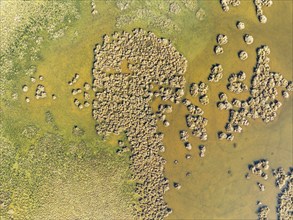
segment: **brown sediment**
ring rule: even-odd
[[[133,206],[134,213],[137,218],[148,219],[161,219],[173,211],[167,205],[163,197],[165,191],[169,189],[168,181],[164,176],[164,164],[167,162],[159,155],[160,149],[164,135],[157,132],[157,117],[150,107],[150,103],[154,97],[161,97],[162,100],[169,100],[175,103],[180,103],[185,83],[184,75],[187,65],[187,61],[172,45],[168,40],[158,38],[152,33],[139,29],[135,29],[132,34],[124,32],[111,41],[109,36],[105,35],[103,44],[95,47],[95,59],[93,71],[93,89],[97,90],[93,106],[92,115],[97,122],[96,129],[97,133],[104,135],[111,133],[118,134],[124,131],[131,146],[131,163],[130,168],[134,181],[136,181],[136,188],[135,190],[138,195],[138,202]],[[131,72],[130,74],[122,73],[121,64],[124,59],[128,62],[128,68]],[[164,111],[167,113],[173,111],[170,107],[164,106],[157,113],[161,118]],[[159,86],[159,90],[154,90],[153,84]],[[114,73],[107,73],[108,68],[114,70]]]

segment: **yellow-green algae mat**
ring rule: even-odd
[[[128,155],[116,155],[117,140],[124,137],[109,136],[105,141],[96,135],[90,108],[81,111],[74,106],[70,88],[67,83],[77,71],[81,78],[75,86],[82,87],[82,82],[91,82],[91,70],[93,63],[93,49],[96,43],[100,43],[103,35],[123,30],[130,32],[133,28],[139,27],[153,32],[158,36],[170,39],[177,50],[188,59],[188,68],[185,75],[188,85],[192,82],[206,81],[212,64],[219,63],[224,66],[225,74],[222,81],[227,83],[228,74],[242,70],[250,75],[256,62],[256,48],[266,43],[271,49],[271,69],[283,74],[285,78],[292,79],[292,18],[292,1],[274,1],[273,7],[264,9],[269,22],[260,25],[256,17],[253,1],[242,1],[239,7],[230,9],[229,13],[223,13],[219,1],[198,1],[195,7],[191,4],[191,9],[185,7],[184,1],[178,3],[182,9],[177,13],[169,13],[169,1],[145,1],[142,6],[140,1],[133,1],[129,7],[120,11],[121,1],[94,1],[98,14],[92,15],[91,1],[72,1],[70,6],[65,3],[51,3],[51,14],[68,12],[63,18],[47,19],[37,34],[43,41],[40,47],[35,46],[36,42],[30,40],[32,27],[20,29],[22,34],[9,54],[1,50],[1,114],[0,215],[2,219],[59,219],[131,219],[131,202],[136,200],[133,191],[133,183],[129,180]],[[178,131],[185,127],[185,110],[183,105],[174,106],[174,113],[168,116],[171,125],[167,129],[159,124],[159,130],[165,133],[166,152],[162,154],[167,161],[165,172],[170,181],[178,181],[182,186],[181,190],[172,189],[164,195],[168,205],[174,212],[167,218],[174,219],[256,219],[256,201],[260,200],[271,208],[269,218],[275,218],[276,197],[278,190],[274,186],[272,179],[268,179],[267,190],[261,193],[252,181],[246,181],[244,176],[251,161],[262,158],[268,159],[272,167],[283,166],[286,170],[292,163],[292,98],[284,102],[277,119],[268,125],[258,121],[254,122],[231,142],[219,142],[213,134],[223,127],[228,116],[226,112],[216,110],[215,105],[219,91],[226,91],[225,83],[214,84],[208,83],[210,87],[209,95],[212,102],[203,108],[209,121],[207,129],[210,135],[209,140],[205,143],[208,147],[207,156],[201,160],[195,147],[192,151],[193,159],[185,160],[186,151],[180,141]],[[1,17],[12,16],[9,22],[21,20],[30,15],[12,13],[16,11],[24,13],[21,7],[31,7],[32,2],[11,1],[1,1]],[[56,94],[57,100],[52,100],[50,96],[42,100],[33,100],[35,84],[30,83],[30,75],[35,77],[44,76],[43,84],[49,94]],[[228,34],[229,40],[223,55],[216,57],[213,52],[216,36],[220,33]],[[242,40],[243,33],[238,31],[235,26],[237,20],[245,21],[246,31],[255,38],[253,45],[248,47]],[[244,62],[237,59],[237,51],[245,49],[250,57]],[[72,136],[72,129],[76,124],[86,132],[81,136]],[[22,93],[23,84],[31,85],[27,94]],[[169,23],[169,29],[163,30],[159,24]],[[206,15],[201,19],[198,12],[200,8]],[[30,103],[26,103],[24,98],[29,95],[32,99]],[[179,165],[173,166],[174,159],[179,160]],[[192,175],[186,179],[186,171],[190,171]],[[126,22],[122,25],[117,25],[117,20]],[[192,145],[201,144],[195,138]],[[41,1],[36,4],[45,4],[43,8],[50,7]],[[152,22],[155,18],[164,23]],[[20,52],[26,52],[22,60]],[[144,17],[149,13],[153,17]],[[137,15],[137,19],[128,19]],[[154,102],[154,109],[159,102]],[[55,30],[51,34],[50,27]],[[9,10],[8,3],[13,7]]]

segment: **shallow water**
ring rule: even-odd
[[[287,19],[292,16],[292,1],[274,1],[274,5],[270,8],[265,8],[264,12],[268,19],[268,23],[263,25],[259,23],[256,17],[252,1],[241,1],[240,7],[230,9],[229,13],[222,12],[218,1],[206,1],[203,7],[208,13],[208,22],[213,22],[215,28],[208,30],[206,47],[200,53],[189,59],[189,66],[186,75],[188,83],[202,81],[207,82],[207,77],[212,64],[219,63],[224,67],[224,78],[218,83],[208,83],[209,89],[210,104],[204,107],[204,117],[210,119],[207,128],[209,136],[208,141],[204,142],[193,136],[189,139],[194,148],[189,152],[184,148],[183,144],[179,139],[179,130],[183,129],[187,130],[184,117],[187,112],[184,106],[176,106],[173,114],[167,117],[171,122],[170,127],[166,129],[161,126],[160,130],[165,132],[166,151],[163,155],[168,162],[166,166],[166,175],[172,184],[173,180],[183,185],[179,191],[172,187],[165,197],[169,205],[173,209],[173,213],[167,219],[256,219],[257,202],[259,200],[270,207],[269,218],[276,219],[275,207],[278,190],[274,185],[274,178],[269,170],[269,179],[265,181],[254,176],[250,180],[246,180],[244,176],[248,170],[248,165],[254,161],[263,158],[268,159],[273,169],[281,166],[287,169],[292,165],[292,98],[285,100],[279,97],[283,105],[276,120],[272,123],[266,124],[260,120],[254,121],[250,120],[250,125],[244,128],[244,133],[236,134],[233,142],[217,141],[216,131],[223,130],[228,118],[228,111],[220,111],[216,107],[219,92],[226,92],[230,101],[233,97],[242,99],[248,96],[248,92],[238,95],[228,92],[226,88],[227,78],[231,73],[236,73],[242,70],[248,75],[245,81],[248,85],[252,75],[252,70],[256,62],[256,48],[264,44],[268,45],[271,50],[270,61],[271,71],[281,72],[285,78],[292,80],[292,19]],[[216,43],[215,36],[220,33],[228,35],[229,44],[224,45],[224,54],[217,56],[213,54],[213,47]],[[237,52],[242,49],[246,50],[249,55],[248,61],[240,61],[237,56]],[[246,33],[251,34],[255,40],[252,45],[245,45],[242,36]],[[199,158],[198,144],[205,144],[207,149],[205,158]],[[237,20],[245,22],[246,28],[241,31],[236,29],[235,25]],[[260,192],[256,184],[257,180],[261,182],[266,186],[265,192]],[[196,97],[190,98],[194,104],[201,106]],[[191,153],[193,158],[189,160],[184,159],[186,153]],[[185,177],[187,171],[192,173],[190,177]],[[180,162],[176,165],[172,163],[175,159]]]
[[[242,70],[247,73],[248,79],[244,81],[248,84],[256,61],[255,49],[266,43],[271,49],[271,70],[280,72],[287,78],[292,80],[292,18],[292,1],[274,1],[274,5],[270,8],[265,8],[264,12],[268,19],[268,23],[264,25],[258,22],[252,1],[241,1],[241,5],[237,8],[231,8],[228,14],[222,11],[218,0],[213,1],[201,1],[200,5],[207,11],[207,18],[201,22],[185,19],[187,23],[180,34],[171,39],[176,47],[188,60],[188,69],[186,73],[187,86],[192,82],[207,81],[211,65],[217,63],[223,64],[224,72],[224,78],[218,83],[208,83],[209,89],[210,104],[202,107],[199,103],[196,98],[191,98],[194,104],[199,105],[205,112],[204,116],[210,120],[207,127],[209,139],[205,144],[207,148],[206,158],[199,158],[197,145],[204,144],[198,138],[190,136],[190,140],[193,145],[191,152],[187,152],[179,138],[179,130],[183,129],[188,130],[185,122],[186,107],[182,105],[175,105],[173,113],[166,116],[172,124],[166,129],[160,124],[158,129],[165,133],[166,152],[162,154],[167,161],[166,168],[166,175],[171,182],[178,181],[183,187],[178,191],[172,188],[164,197],[174,212],[167,218],[172,219],[256,219],[256,201],[260,200],[271,208],[269,217],[275,218],[276,195],[278,191],[274,186],[272,176],[267,180],[265,192],[259,192],[256,181],[266,182],[254,177],[247,181],[244,176],[248,170],[247,165],[258,159],[265,158],[269,160],[273,168],[282,166],[287,169],[292,163],[292,98],[283,102],[283,106],[279,112],[279,116],[273,123],[265,125],[262,121],[251,121],[251,125],[243,130],[243,134],[235,135],[234,142],[218,141],[215,133],[222,130],[228,118],[228,112],[218,110],[215,105],[218,100],[218,93],[222,91],[227,93],[230,100],[234,97],[245,98],[249,94],[234,95],[226,90],[228,74]],[[63,39],[50,45],[42,54],[43,60],[38,63],[38,74],[44,75],[45,79],[44,83],[49,93],[56,93],[58,98],[54,101],[41,100],[37,102],[31,101],[29,109],[24,102],[24,115],[34,115],[33,121],[43,121],[44,113],[48,108],[52,111],[60,128],[60,132],[67,136],[71,135],[73,125],[77,124],[86,130],[85,139],[91,140],[96,137],[94,127],[95,123],[92,119],[90,109],[78,110],[74,105],[71,90],[67,83],[77,71],[82,76],[74,88],[80,87],[84,81],[90,82],[93,57],[93,48],[96,43],[101,41],[103,34],[110,34],[115,31],[114,24],[115,11],[109,11],[106,4],[98,3],[100,16],[94,18],[87,12],[83,11],[82,18],[72,30]],[[226,34],[230,42],[224,46],[224,55],[214,56],[213,48],[216,43],[216,36],[220,33]],[[249,46],[244,43],[242,37],[247,32],[254,37],[255,42]],[[248,60],[240,61],[237,56],[237,52],[244,48],[249,54]],[[154,32],[157,36],[169,37],[156,30],[152,30],[140,24],[133,24],[127,31],[137,27],[141,27]],[[237,20],[245,21],[246,29],[242,31],[236,29],[235,24]],[[185,153],[192,153],[192,159],[185,160]],[[113,138],[109,138],[114,147],[117,141]],[[74,37],[74,30],[79,31],[79,36]],[[184,176],[188,171],[192,173],[190,177]],[[178,165],[172,164],[175,159],[179,161]],[[161,101],[157,100],[152,105],[156,106]]]

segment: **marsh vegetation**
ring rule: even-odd
[[[292,20],[286,18],[292,15],[292,2],[267,0],[247,1],[234,0],[206,1],[183,0],[179,1],[135,1],[131,0],[103,1],[91,0],[87,1],[0,1],[1,20],[0,135],[0,216],[5,219],[46,219],[48,215],[55,219],[91,219],[131,219],[137,217],[144,219],[161,219],[168,215],[168,219],[193,218],[276,218],[288,218],[292,205],[289,201],[292,196],[292,156],[292,104]],[[248,165],[256,158],[266,158],[252,164],[250,171],[245,175]],[[271,167],[283,167],[271,172],[267,168],[269,160]],[[255,201],[262,201],[265,205],[255,206]]]

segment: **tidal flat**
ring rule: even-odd
[[[229,110],[218,110],[219,93],[224,92],[230,102],[234,98],[245,100],[250,96],[250,87],[257,62],[257,49],[266,44],[270,49],[270,71],[279,73],[292,84],[292,1],[273,1],[272,7],[263,7],[263,12],[267,19],[266,23],[261,23],[257,15],[254,1],[241,1],[240,5],[224,12],[219,1],[107,1],[91,1],[56,2],[51,5],[45,2],[1,1],[1,55],[1,70],[0,85],[1,99],[0,114],[1,118],[0,209],[1,219],[137,219],[161,219],[167,213],[166,219],[260,219],[258,200],[269,208],[268,219],[280,218],[277,213],[279,188],[275,186],[275,180],[272,170],[281,167],[287,172],[292,166],[292,91],[287,99],[282,97],[283,88],[278,90],[277,98],[282,104],[273,121],[265,124],[261,119],[249,119],[249,126],[243,126],[242,132],[233,134],[232,141],[218,139],[218,132],[223,131],[229,118]],[[155,114],[160,104],[171,106],[172,112],[164,115],[164,107],[157,114],[165,120],[156,119],[155,133],[161,132],[164,136],[159,145],[161,153],[157,154],[158,149],[147,152],[162,157],[165,162],[162,172],[169,184],[163,200],[166,204],[155,217],[151,214],[155,209],[149,204],[140,205],[149,194],[139,193],[138,181],[134,176],[132,155],[137,153],[134,149],[143,139],[130,140],[126,129],[120,131],[119,135],[103,133],[97,134],[100,114],[93,118],[93,109],[102,109],[92,103],[103,88],[96,88],[93,72],[97,45],[103,45],[106,35],[111,37],[113,33],[132,33],[136,28],[152,33],[158,38],[166,39],[187,62],[187,68],[184,72],[183,95],[174,90],[174,101],[164,101],[159,84],[153,86],[151,93],[160,92],[147,103]],[[207,141],[194,136],[186,124],[187,107],[181,101],[187,99],[203,110],[203,117],[209,119],[206,127]],[[238,94],[227,90],[228,79],[231,73],[245,72],[247,77],[242,81],[249,89]],[[189,94],[190,84],[206,82],[209,103],[205,105]],[[248,165],[262,159],[269,161],[268,180],[252,175]],[[130,70],[129,63],[123,61],[121,70],[113,70],[114,65],[101,70],[109,74],[122,73],[131,77],[138,72]],[[210,82],[208,78],[213,64],[222,64],[223,75],[219,82]],[[222,46],[223,54],[215,55],[214,49],[219,34],[227,35],[229,41]],[[38,99],[34,95],[39,84],[46,92],[46,97]],[[189,131],[188,145],[180,140],[179,133],[183,130]],[[240,50],[247,51],[248,57],[245,61],[238,58]],[[247,44],[244,39],[245,34],[253,35],[253,43]],[[241,31],[236,25],[239,20],[246,25]],[[80,75],[74,84],[68,85],[76,74]],[[204,157],[200,157],[201,145],[205,146]],[[263,192],[259,190],[258,181],[266,187]],[[80,89],[82,93],[73,95],[74,89]],[[85,83],[92,87],[86,91]],[[288,204],[289,214],[293,207]],[[152,133],[145,137],[151,139]],[[88,108],[85,102],[91,103]],[[247,173],[251,176],[248,180]]]

